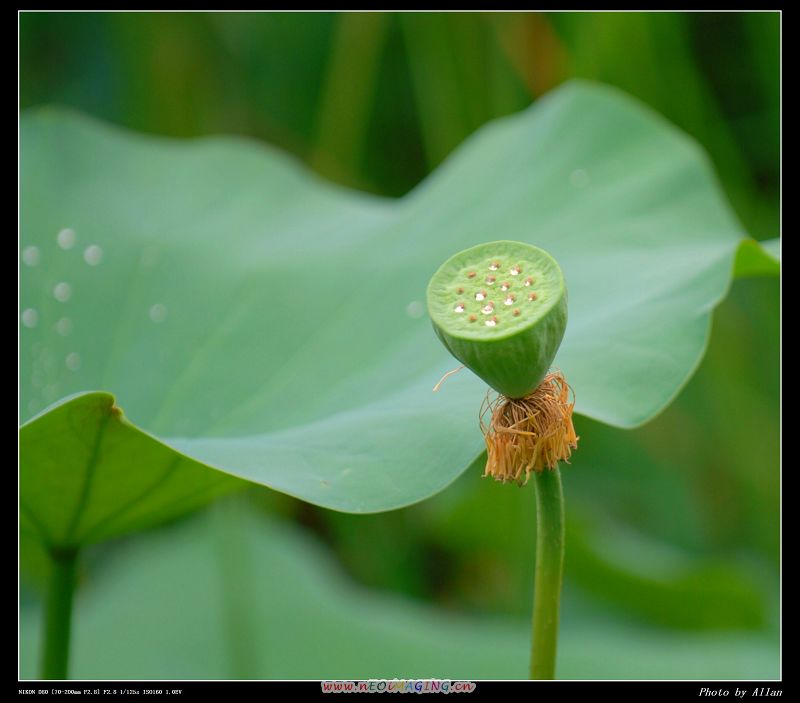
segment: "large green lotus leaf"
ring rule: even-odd
[[[778,275],[780,271],[780,237],[760,242],[751,239],[743,240],[740,245],[737,254],[734,273],[738,277],[770,275]]]
[[[683,386],[704,352],[712,310],[727,290],[742,232],[721,196],[708,161],[692,141],[626,96],[602,86],[580,83],[564,86],[523,113],[484,126],[419,188],[394,202],[327,185],[283,155],[243,139],[213,138],[185,142],[130,134],[69,113],[44,110],[25,115],[22,124],[22,416],[32,419],[22,434],[22,499],[44,530],[63,534],[50,516],[63,513],[87,535],[125,531],[125,521],[101,529],[78,508],[98,518],[128,504],[169,464],[159,440],[181,461],[182,490],[196,495],[203,464],[334,509],[357,512],[381,511],[416,502],[442,489],[475,460],[482,445],[476,417],[486,387],[466,371],[450,379],[439,394],[430,392],[437,379],[455,364],[434,336],[422,302],[429,277],[451,253],[483,241],[502,238],[527,241],[553,253],[567,276],[571,319],[556,362],[575,389],[578,411],[609,424],[630,428],[655,416]],[[99,436],[88,476],[110,482],[120,456],[141,457],[130,470],[147,472],[141,481],[124,483],[104,507],[93,505],[102,495],[86,484],[86,452],[74,447]],[[99,400],[96,394],[77,395],[55,408],[54,400],[84,391],[111,392],[131,422],[88,412]],[[154,490],[137,501],[138,524],[166,517]],[[65,406],[87,426],[48,418]],[[41,454],[59,458],[48,470],[31,468]],[[115,450],[107,449],[101,426],[114,426]],[[51,446],[33,449],[31,436]]]
[[[209,470],[150,437],[129,423],[106,392],[81,395],[79,401],[59,403],[48,412],[21,428],[23,492],[20,497],[20,515],[25,536],[34,536],[49,545],[85,544],[150,525],[200,506],[223,491],[242,485],[240,480],[221,472]]]
[[[268,678],[351,679],[425,677],[473,679],[527,678],[530,626],[528,618],[499,618],[444,611],[397,596],[367,590],[348,581],[319,545],[302,532],[276,520],[257,517],[237,504],[214,506],[212,520],[201,517],[117,547],[110,568],[90,570],[78,595],[72,655],[73,676],[82,679]],[[621,625],[587,610],[578,618],[564,622],[559,643],[558,678],[651,679],[655,678],[750,679],[778,677],[779,647],[777,637],[759,631],[689,634],[632,624]],[[22,609],[20,653],[22,678],[35,677],[39,634],[37,609]]]

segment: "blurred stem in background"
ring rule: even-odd
[[[474,112],[486,103],[483,95],[476,99],[476,91],[467,91],[467,81],[478,82],[475,72],[469,73],[482,46],[473,45],[467,54],[457,52],[456,45],[458,35],[468,29],[463,21],[456,23],[450,15],[434,14],[404,14],[399,17],[405,40],[408,64],[416,99],[416,108],[425,151],[428,170],[433,170],[485,117],[475,123]],[[465,59],[465,64],[459,65],[459,59]]]
[[[47,588],[43,626],[43,642],[41,672],[42,679],[67,679],[69,659],[72,613],[78,550],[50,550],[50,572]]]
[[[724,187],[749,234],[761,240],[778,235],[779,91],[779,14],[775,12],[721,13],[658,12],[560,13],[22,13],[20,25],[21,64],[20,93],[22,107],[49,102],[64,103],[135,129],[178,136],[234,132],[254,136],[294,152],[327,176],[383,194],[398,195],[408,191],[475,129],[493,118],[517,111],[565,80],[578,77],[614,84],[645,102],[700,141],[709,152]]]
[[[775,13],[665,13],[615,12],[611,13],[551,13],[548,17],[564,43],[571,76],[603,81],[619,87],[644,101],[668,119],[695,137],[708,151],[731,202],[752,236],[766,238],[778,236],[778,222],[775,213],[774,191],[768,194],[751,175],[751,169],[759,176],[752,157],[748,160],[743,148],[742,129],[751,129],[757,123],[768,137],[758,150],[772,162],[773,177],[777,170],[779,144],[774,139],[778,132],[779,86],[774,81],[779,74],[778,34],[779,16]],[[752,120],[750,128],[741,124],[743,114]],[[752,57],[756,57],[764,72],[756,72]],[[770,76],[764,84],[760,76]]]
[[[227,644],[229,677],[233,679],[249,679],[270,664],[257,656],[267,648],[259,646],[258,628],[262,627],[262,638],[280,637],[280,632],[263,632],[264,622],[258,622],[253,616],[254,603],[259,594],[253,592],[253,558],[249,543],[241,538],[247,505],[247,494],[236,494],[218,500],[211,506],[211,540],[214,546],[214,554],[219,567],[216,571],[219,577],[219,595]]]
[[[316,149],[310,164],[321,173],[333,179],[346,182],[356,180],[363,168],[363,157],[380,65],[380,58],[385,42],[386,15],[379,13],[345,13],[337,16],[334,35],[317,117],[316,138]]]

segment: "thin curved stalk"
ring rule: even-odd
[[[531,679],[554,679],[555,675],[560,599],[563,576],[564,548],[564,507],[562,485],[558,468],[534,473],[537,509],[537,543],[534,588],[530,673]]]

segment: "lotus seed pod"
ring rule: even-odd
[[[427,292],[428,310],[437,334],[450,353],[498,392],[510,398],[522,398],[537,388],[547,374],[563,337],[567,321],[567,294],[563,274],[555,260],[544,250],[528,244],[512,241],[497,241],[472,247],[454,255],[441,266],[431,279]]]

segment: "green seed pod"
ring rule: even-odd
[[[522,398],[536,389],[547,373],[563,337],[567,321],[567,293],[563,275],[556,261],[544,250],[528,244],[512,241],[498,241],[475,246],[456,254],[446,261],[432,277],[427,290],[427,305],[436,333],[446,347],[455,357],[497,391],[510,398]]]

